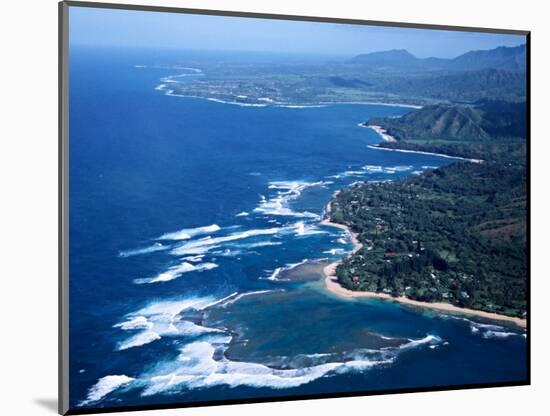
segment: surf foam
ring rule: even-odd
[[[89,404],[100,400],[107,395],[125,385],[127,385],[136,379],[129,377],[125,375],[108,375],[98,380],[96,384],[89,389],[86,399],[80,402],[78,406],[84,406]]]
[[[159,240],[183,240],[190,239],[196,236],[210,233],[214,233],[222,229],[216,224],[215,224],[193,228],[188,228],[184,229],[174,232],[164,234],[157,239]]]
[[[180,263],[182,264],[174,266],[152,278],[143,278],[135,279],[134,283],[138,284],[151,283],[167,282],[175,279],[181,276],[182,274],[190,272],[201,272],[206,270],[210,270],[218,267],[218,265],[214,263],[206,262],[208,263],[200,263],[195,265],[187,262]]]
[[[124,257],[122,258],[129,257],[139,255],[152,253],[160,251],[164,251],[170,249],[170,247],[157,242],[150,246],[141,248],[128,250],[119,252],[119,257]]]

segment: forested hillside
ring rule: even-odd
[[[358,236],[364,248],[344,261],[337,269],[338,281],[348,289],[381,292],[423,301],[446,301],[455,305],[516,316],[523,316],[526,309],[526,173],[524,164],[486,162],[479,164],[464,162],[449,165],[421,175],[389,183],[367,183],[355,185],[340,192],[332,203],[331,221],[348,225]]]

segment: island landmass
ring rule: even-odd
[[[361,124],[374,129],[384,140],[378,145],[380,149],[449,155],[459,160],[448,165],[395,181],[357,183],[336,193],[327,207],[325,225],[342,226],[351,233],[354,248],[348,257],[325,268],[325,285],[331,292],[344,297],[368,297],[393,300],[415,306],[421,306],[448,312],[457,312],[506,321],[525,327],[527,311],[527,222],[527,193],[525,123],[520,114],[523,103],[490,102],[491,111],[479,109],[487,104],[476,106],[453,105],[425,107],[399,118],[378,118]],[[510,129],[510,113],[517,123]]]

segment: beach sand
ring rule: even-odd
[[[466,308],[458,307],[448,303],[440,302],[423,302],[410,299],[404,296],[394,297],[388,294],[382,293],[363,291],[353,291],[341,286],[337,279],[336,272],[336,268],[342,261],[337,261],[328,265],[323,268],[325,288],[330,292],[340,297],[349,299],[360,298],[371,298],[392,301],[416,307],[427,308],[448,313],[470,315],[492,320],[507,322],[513,323],[522,328],[526,328],[527,323],[526,319]],[[357,234],[352,232],[348,227],[342,224],[333,223],[327,218],[321,222],[321,224],[338,228],[345,230],[350,234],[354,247],[350,255],[360,250],[362,246],[357,237]],[[329,202],[326,209],[327,217],[330,217],[331,203]],[[338,192],[333,195],[338,195]]]
[[[376,125],[369,125],[362,123],[363,124],[359,124],[359,126],[369,128],[375,131],[384,141],[389,142],[396,142],[398,141],[394,137],[387,133],[386,129],[380,126]]]

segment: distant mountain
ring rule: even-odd
[[[471,51],[452,59],[432,58],[418,58],[406,50],[391,50],[358,55],[349,62],[356,64],[368,65],[369,67],[384,70],[402,71],[403,70],[409,71],[413,70],[422,71],[447,70],[452,71],[468,71],[493,68],[510,71],[515,71],[524,72],[526,69],[526,46],[525,44],[515,47],[498,47],[494,49],[488,50]]]
[[[446,64],[446,60],[437,58],[418,58],[406,50],[402,49],[395,49],[397,50],[382,51],[359,55],[353,58],[351,62],[357,64],[363,64],[371,67],[380,69],[403,70],[429,70],[444,69]]]
[[[511,139],[524,138],[526,122],[525,115],[525,102],[507,103],[484,100],[473,106],[457,105],[432,105],[407,114],[399,118],[374,118],[368,121],[368,125],[381,125],[393,136],[402,141],[429,141],[433,140],[442,141],[462,141],[485,142],[497,139]]]
[[[524,72],[526,69],[526,44],[515,47],[497,47],[496,49],[475,51],[468,52],[453,59],[449,64],[449,69],[462,70],[476,70],[490,68]]]

